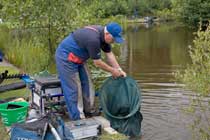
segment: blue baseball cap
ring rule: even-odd
[[[119,24],[115,22],[111,22],[110,24],[109,22],[106,26],[107,31],[111,34],[114,39],[116,43],[123,43],[124,41],[124,40],[122,36],[122,28]]]

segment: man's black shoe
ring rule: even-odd
[[[84,112],[86,118],[88,118],[96,116],[100,116],[101,112],[98,110],[92,110],[89,112]]]

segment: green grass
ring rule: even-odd
[[[42,44],[37,42],[34,42],[30,40],[27,40],[23,39],[22,41],[16,40],[13,42],[12,47],[8,47],[6,52],[6,56],[5,56],[9,61],[22,69],[27,72],[33,73],[38,72],[45,69],[47,64],[48,64],[49,58],[49,52],[47,48]]]
[[[7,132],[6,133],[6,129],[0,120],[0,136],[2,140],[9,140],[9,136]]]
[[[0,66],[0,71],[1,73],[5,71],[6,70],[10,71],[9,72],[9,74],[12,74],[19,73],[19,70],[14,67],[10,66]]]
[[[29,91],[30,92],[29,90],[24,88],[25,89],[14,90],[8,91],[1,93],[0,94],[0,99],[7,99],[13,97],[18,97],[16,98],[21,97],[23,97],[21,98],[27,99],[30,95]]]
[[[124,136],[126,135],[120,134],[115,134],[111,135],[103,131],[101,132],[104,133],[100,136],[100,140],[128,140],[128,137]]]

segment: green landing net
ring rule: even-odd
[[[112,77],[108,77],[110,78],[106,79],[99,92],[100,103],[103,110],[103,112],[106,118],[110,121],[111,127],[118,131],[119,132],[124,134],[128,136],[140,136],[141,134],[141,123],[143,119],[141,112],[140,114],[141,102],[141,93],[139,88],[136,82],[130,77],[113,79]]]

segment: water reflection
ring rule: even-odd
[[[190,61],[187,49],[187,46],[192,44],[193,36],[193,31],[181,26],[177,26],[174,24],[154,25],[129,25],[126,34],[127,45],[122,48],[120,54],[121,64],[128,74],[135,78],[141,87],[142,89],[142,111],[144,118],[142,126],[144,135],[142,139],[145,140],[192,140],[191,133],[187,127],[188,124],[192,123],[192,120],[182,112],[182,109],[188,106],[190,97],[192,93],[183,89],[181,84],[176,82],[173,74],[176,70],[184,68]]]

